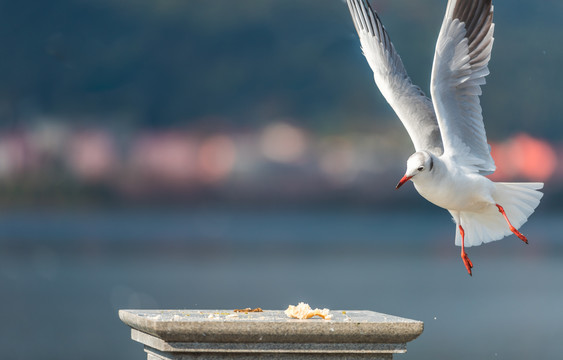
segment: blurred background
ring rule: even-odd
[[[562,121],[563,3],[558,1],[495,0],[495,47],[481,105],[497,171],[492,177],[496,181],[545,181],[545,199],[523,230],[531,242],[526,247],[515,236],[467,251],[475,266],[472,279],[467,274],[453,241],[455,229],[448,213],[424,201],[411,186],[393,190],[413,149],[408,135],[375,86],[343,0],[61,0],[41,1],[0,1],[0,305],[0,347],[14,359],[120,358],[137,359],[144,357],[141,345],[129,340],[129,329],[117,319],[120,308],[243,308],[283,309],[302,300],[316,307],[372,310],[425,321],[425,333],[411,345],[403,359],[554,359],[562,354],[563,250],[560,232],[563,209],[563,125]],[[373,2],[414,82],[428,90],[434,46],[447,1],[378,0]]]

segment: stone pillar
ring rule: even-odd
[[[369,311],[330,311],[333,316],[331,320],[315,318],[304,320],[290,319],[281,311],[272,311],[240,313],[229,310],[119,310],[119,318],[131,328],[132,339],[143,344],[149,360],[173,359],[177,360],[200,359],[317,359],[392,359],[394,353],[406,353],[406,344],[419,336],[423,330],[422,322]]]

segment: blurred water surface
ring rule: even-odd
[[[558,214],[537,213],[522,230],[531,238],[527,247],[514,237],[467,251],[475,265],[473,278],[467,275],[453,241],[454,226],[444,211],[389,212],[300,209],[246,210],[208,208],[200,210],[137,210],[42,213],[21,211],[0,216],[0,295],[2,323],[0,345],[12,359],[71,358],[93,359],[104,358],[137,359],[144,357],[141,345],[130,340],[128,328],[119,321],[117,311],[121,308],[234,308],[259,306],[268,309],[283,309],[300,301],[309,302],[312,306],[336,309],[368,309],[425,321],[425,331],[421,337],[409,345],[408,354],[397,357],[407,359],[556,359],[563,350],[560,340],[563,330],[563,290],[561,277],[563,270]]]

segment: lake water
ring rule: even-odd
[[[196,210],[136,211],[16,212],[0,214],[0,315],[2,319],[0,343],[4,356],[11,359],[140,359],[145,356],[141,345],[130,340],[128,327],[120,322],[116,312],[122,308],[222,308],[261,307],[267,309],[282,309],[303,300],[314,307],[372,310],[424,321],[425,332],[408,346],[408,354],[396,357],[400,359],[559,359],[563,353],[563,243],[560,235],[562,215],[539,211],[522,230],[531,240],[527,246],[514,236],[488,245],[467,249],[475,266],[473,278],[468,276],[453,243],[454,227],[446,212],[438,210],[382,213],[377,211],[200,209]]]

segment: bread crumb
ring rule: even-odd
[[[264,311],[260,308],[256,308],[252,309],[250,308],[247,308],[243,309],[235,309],[234,312],[243,312],[247,314],[250,312],[262,312]]]
[[[311,308],[308,304],[301,302],[296,306],[291,305],[285,310],[285,314],[289,317],[299,319],[309,319],[315,316],[319,316],[325,320],[331,320],[332,316],[329,309],[321,309],[323,310],[317,308],[313,310]]]

